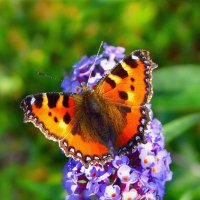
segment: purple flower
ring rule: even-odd
[[[85,169],[85,176],[86,176],[88,180],[96,180],[98,176],[98,169],[95,167],[90,165],[89,167]]]
[[[147,168],[154,165],[155,161],[155,156],[153,152],[149,152],[145,149],[142,149],[139,156],[140,160],[141,160],[141,164],[143,168]]]
[[[96,56],[86,57],[88,56],[83,56],[80,61],[76,63],[73,67],[71,74],[71,78],[67,77],[65,77],[61,85],[61,88],[62,86],[64,92],[77,92],[81,83],[84,82],[88,84],[90,86],[94,86],[102,76],[104,74],[113,67],[114,67],[116,63],[122,59],[125,55],[124,54],[125,49],[121,47],[108,46],[105,42],[103,46],[104,47],[104,51],[100,55]],[[89,77],[91,72],[92,71],[91,77]],[[95,61],[96,58],[96,63]]]
[[[131,191],[124,191],[122,194],[123,200],[136,200],[136,199],[138,196],[137,190],[133,189],[129,190]]]
[[[101,198],[100,196],[100,200],[120,200],[121,198],[120,191],[120,187],[117,185],[108,185],[110,186],[106,186],[104,193],[104,194]]]
[[[117,171],[117,175],[121,181],[121,183],[125,183],[126,184],[130,183],[134,183],[138,180],[138,176],[136,172],[135,171],[131,172],[132,170],[130,169],[132,168],[127,165],[122,165]]]
[[[129,164],[129,158],[126,156],[121,156],[121,157],[117,155],[116,154],[114,161],[113,159],[112,163],[115,168],[119,168],[121,165],[125,164]]]
[[[82,196],[87,199],[87,198],[91,198],[90,197],[95,195],[99,190],[99,184],[97,182],[93,182],[89,181],[86,186],[86,189],[84,191]]]
[[[171,160],[169,153],[165,149],[164,138],[162,134],[163,129],[161,124],[157,119],[153,119],[153,115],[150,103],[149,105],[151,122],[146,132],[146,136],[147,144],[139,144],[136,148],[134,152],[123,156],[115,155],[114,159],[103,166],[97,165],[91,165],[87,168],[79,162],[70,158],[68,164],[67,162],[64,168],[63,179],[63,184],[67,192],[67,196],[66,199],[82,200],[87,199],[113,200],[124,199],[122,200],[139,199],[146,200],[162,199],[165,192],[165,185],[166,181],[170,181],[172,178],[172,173],[169,167]],[[99,79],[117,63],[124,57],[125,48],[111,46],[104,44],[104,50],[98,57],[94,56],[89,57],[85,56],[77,63],[73,67],[70,78],[66,76],[61,85],[64,91],[69,92],[79,92],[81,82],[86,82],[91,87],[95,86]]]

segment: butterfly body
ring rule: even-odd
[[[95,141],[100,142],[109,148],[110,144],[116,150],[116,136],[120,134],[122,130],[125,126],[125,121],[123,115],[124,114],[120,109],[120,107],[115,105],[108,100],[103,98],[103,96],[99,90],[91,90],[88,86],[83,86],[81,94],[82,98],[78,100],[76,104],[75,113],[76,111],[78,116],[82,116],[81,121],[75,126],[78,127],[77,132],[81,132],[82,136],[86,141],[91,140]]]
[[[144,142],[145,138],[144,134],[149,122],[149,110],[147,105],[150,101],[152,94],[151,75],[152,71],[157,65],[150,60],[148,51],[138,50],[126,57],[101,79],[93,89],[89,88],[86,84],[81,84],[81,93],[45,93],[27,96],[21,103],[21,107],[24,111],[25,117],[25,122],[32,122],[47,138],[58,142],[60,147],[65,152],[66,156],[70,156],[85,163],[105,163],[113,157],[113,152],[120,153],[130,151],[140,142]]]

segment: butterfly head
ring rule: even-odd
[[[92,90],[87,84],[88,83],[82,82],[81,85],[81,93],[84,94],[91,94]]]

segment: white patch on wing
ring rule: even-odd
[[[33,105],[35,101],[35,98],[33,96],[30,102],[32,106]]]
[[[139,58],[133,54],[132,55],[132,59],[137,60],[139,60]]]

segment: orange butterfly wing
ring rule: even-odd
[[[134,146],[139,142],[144,142],[144,133],[146,128],[149,121],[149,110],[145,104],[149,103],[152,95],[152,85],[151,80],[152,70],[158,66],[150,60],[149,53],[143,50],[137,50],[125,58],[112,69],[104,78],[99,81],[97,88],[103,97],[114,104],[119,105],[117,106],[127,107],[129,111],[126,116],[126,125],[119,136],[117,140],[117,145],[120,150],[118,151],[125,151]]]
[[[108,102],[124,109],[126,114],[126,125],[117,139],[117,146],[121,152],[130,149],[140,141],[144,141],[143,135],[149,120],[149,112],[146,104],[150,101],[152,93],[151,76],[152,70],[157,66],[149,58],[148,52],[144,51],[136,51],[126,57],[111,70],[106,76],[101,79],[95,88],[95,93],[97,93]],[[31,122],[40,129],[43,134],[49,139],[59,142],[59,145],[66,155],[73,157],[82,161],[85,163],[98,162],[103,162],[111,159],[111,155],[108,148],[104,145],[97,141],[92,140],[92,138],[86,141],[81,136],[80,130],[76,129],[77,121],[81,119],[76,108],[76,100],[82,98],[82,96],[78,94],[62,93],[43,93],[40,94],[28,96],[22,101],[21,106],[25,114],[25,122]]]
[[[48,139],[59,142],[59,145],[66,155],[66,156],[70,156],[75,158],[81,160],[86,163],[95,160],[98,162],[102,161],[101,158],[105,159],[105,160],[110,158],[108,152],[108,148],[101,144],[96,142],[89,141],[85,142],[78,133],[72,135],[72,130],[78,119],[74,116],[75,112],[75,102],[76,98],[81,98],[81,96],[77,94],[61,93],[41,93],[43,94],[31,95],[26,97],[21,103],[21,107],[24,111],[25,115],[24,122],[31,122],[37,127],[38,127],[45,136]]]

